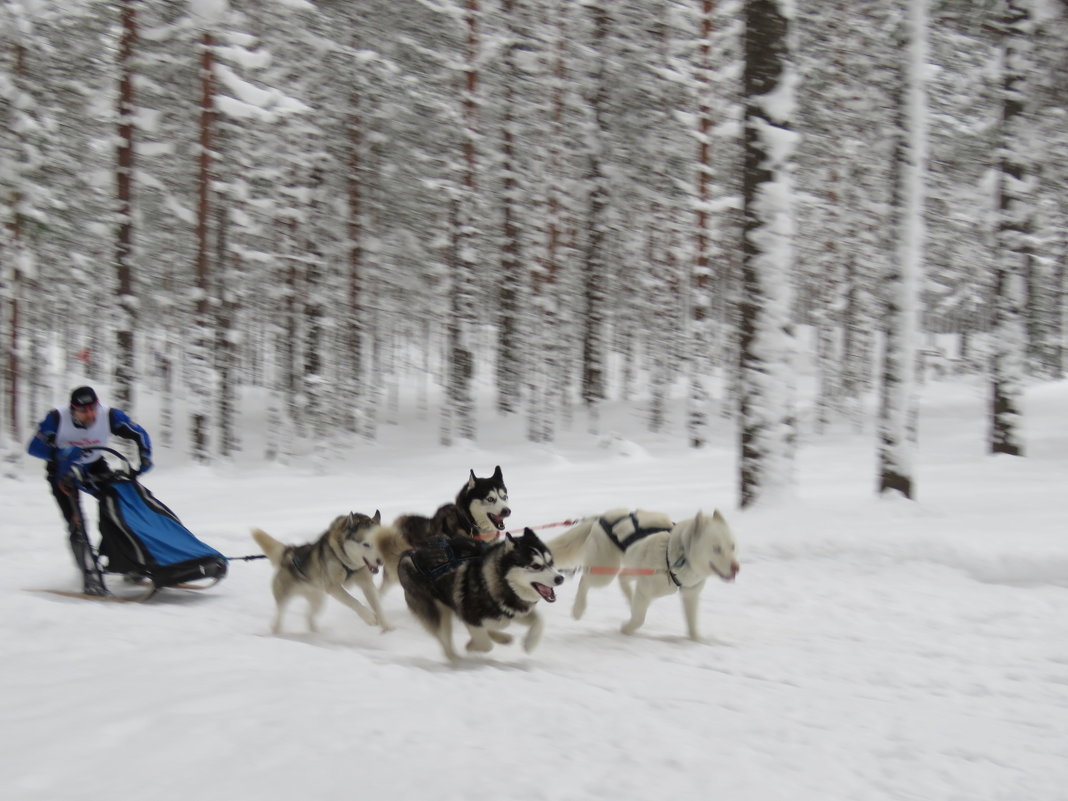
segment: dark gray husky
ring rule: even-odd
[[[477,477],[472,469],[468,479],[460,489],[454,502],[441,505],[431,518],[411,513],[400,516],[389,526],[382,526],[375,536],[375,542],[384,564],[382,587],[384,592],[397,578],[397,565],[402,555],[410,549],[423,547],[458,535],[487,542],[495,540],[505,528],[505,520],[511,513],[508,503],[508,493],[499,464],[489,478]]]
[[[453,663],[460,659],[452,643],[452,619],[455,614],[467,628],[471,638],[466,647],[468,651],[489,652],[494,641],[507,644],[512,636],[502,631],[513,619],[529,627],[523,642],[526,652],[532,651],[540,640],[545,624],[535,609],[538,601],[555,602],[555,589],[565,578],[555,567],[552,554],[530,528],[526,528],[518,539],[506,533],[504,539],[489,545],[464,537],[455,537],[439,543],[408,551],[399,560],[398,575],[410,611],[440,643],[447,658]]]

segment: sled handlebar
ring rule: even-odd
[[[125,465],[125,470],[132,476],[140,475],[141,471],[140,466],[135,470],[129,459],[121,452],[110,447],[102,446],[92,446],[82,449],[87,452],[96,451],[110,454],[121,460]]]

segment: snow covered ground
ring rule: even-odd
[[[357,798],[557,801],[616,798],[842,801],[904,799],[1042,801],[1068,800],[1068,535],[1062,494],[1068,490],[1068,383],[1037,385],[1027,393],[1027,458],[989,457],[984,450],[986,387],[975,380],[923,386],[917,502],[874,497],[874,435],[841,427],[802,446],[797,503],[743,513],[736,508],[734,429],[718,421],[717,445],[695,454],[680,435],[648,436],[633,411],[606,410],[606,435],[591,438],[577,424],[548,449],[524,442],[520,422],[502,423],[486,412],[477,445],[430,449],[436,420],[382,427],[379,443],[354,447],[348,460],[319,469],[261,464],[262,443],[251,436],[236,463],[207,468],[190,464],[181,450],[161,448],[146,483],[202,539],[232,557],[257,552],[247,532],[256,525],[289,542],[310,540],[340,511],[429,512],[454,496],[470,468],[486,476],[500,463],[510,489],[514,526],[538,526],[623,505],[661,509],[678,518],[719,506],[736,531],[742,569],[734,585],[710,580],[700,603],[705,643],[687,641],[677,598],[660,599],[638,636],[620,635],[625,603],[616,587],[593,592],[585,619],[570,619],[574,585],[565,582],[534,654],[507,645],[454,669],[408,614],[399,589],[384,598],[396,630],[383,634],[329,600],[317,635],[307,633],[296,604],[283,637],[270,635],[269,565],[235,561],[225,582],[204,593],[167,591],[144,605],[103,604],[24,592],[23,587],[78,587],[60,520],[35,459],[25,457],[25,478],[0,481],[3,516],[0,555],[3,714],[0,718],[0,797],[14,801]],[[153,430],[152,398],[139,419]]]

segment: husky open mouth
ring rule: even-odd
[[[487,516],[493,525],[500,531],[504,530],[505,526],[505,516],[498,515],[491,513],[487,513]]]
[[[364,560],[365,564],[369,570],[372,574],[377,574],[379,571],[379,564],[370,562],[365,558]]]
[[[554,589],[551,587],[537,582],[533,582],[533,586],[545,601],[550,602],[555,602],[556,598]]]

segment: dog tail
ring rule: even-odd
[[[597,522],[597,518],[587,518],[557,537],[545,543],[551,552],[557,567],[572,567],[581,563],[584,545]]]
[[[371,535],[372,540],[378,552],[383,564],[383,588],[395,582],[398,576],[397,567],[402,556],[411,547],[396,526],[392,525],[381,525],[375,529]]]
[[[251,535],[268,558],[271,563],[276,567],[280,565],[286,546],[285,544],[275,539],[263,530],[257,528],[252,530]]]

